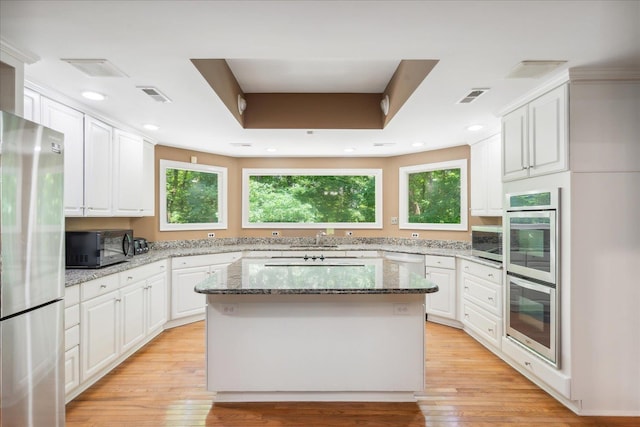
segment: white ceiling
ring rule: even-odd
[[[5,43],[41,58],[24,70],[29,81],[82,103],[95,113],[140,131],[162,144],[237,156],[385,156],[472,143],[500,131],[497,111],[570,67],[640,67],[640,1],[166,1],[1,1],[0,6],[0,35]],[[381,91],[401,59],[436,59],[440,61],[384,130],[317,130],[310,135],[304,130],[243,130],[189,60],[193,58],[227,58],[243,89],[248,92],[306,91]],[[106,58],[130,77],[124,78],[89,78],[60,58]],[[506,75],[522,60],[568,60],[567,65],[539,79],[506,79]],[[156,103],[135,87],[144,85],[155,86],[174,101],[169,104]],[[457,104],[472,88],[492,88],[470,105]],[[79,93],[88,89],[104,93],[109,99],[100,103],[83,100]],[[156,123],[161,129],[153,134],[141,128],[144,123]],[[469,124],[484,124],[484,130],[473,133],[466,130]],[[274,154],[266,151],[269,146],[278,149]],[[356,149],[347,155],[344,148]]]

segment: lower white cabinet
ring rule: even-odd
[[[500,349],[503,332],[503,291],[501,269],[466,260],[461,260],[461,275],[460,279],[462,296],[461,307],[462,311],[461,320],[465,328],[473,332],[475,337],[479,337],[485,342],[496,348]]]
[[[226,277],[226,267],[231,263],[241,258],[241,252],[235,252],[231,253],[181,257],[172,259],[171,307],[171,320],[185,318],[191,316],[204,316],[206,304],[206,296],[195,292],[194,287],[199,283],[214,275],[218,281],[223,281]]]
[[[168,304],[167,275],[167,261],[156,262],[81,284],[80,321],[80,371],[79,379],[83,388],[87,387],[147,342],[161,331],[167,319]],[[70,353],[66,365],[71,366],[74,362]]]
[[[439,256],[425,255],[425,274],[428,279],[437,284],[439,289],[437,293],[426,294],[425,306],[428,320],[447,324],[450,323],[442,319],[456,320],[456,299],[457,295],[456,290],[456,281],[455,258],[446,256]]]

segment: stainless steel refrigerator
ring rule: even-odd
[[[64,302],[64,258],[63,173],[63,134],[5,112],[0,112],[0,322],[0,427],[63,426],[65,422],[64,369]]]

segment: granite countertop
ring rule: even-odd
[[[279,259],[269,258],[247,258],[236,261],[227,268],[225,281],[221,281],[215,274],[196,286],[194,291],[204,294],[231,294],[235,295],[248,294],[386,294],[431,293],[439,291],[437,285],[424,277],[421,263],[415,263],[392,260],[385,257],[369,258],[333,258],[320,260],[304,259],[300,257]]]
[[[208,240],[156,242],[152,244],[151,250],[146,254],[134,256],[131,260],[117,264],[97,269],[67,269],[65,275],[66,286],[71,286],[152,263],[177,257],[214,254],[234,252],[285,251],[298,251],[302,254],[314,252],[345,251],[379,251],[425,255],[455,256],[497,268],[501,268],[501,264],[493,261],[486,260],[472,256],[467,242],[418,241],[403,239],[380,239],[376,238],[337,244],[331,246],[295,245],[299,242],[274,242],[274,239],[233,239],[228,242],[219,242],[223,239]]]

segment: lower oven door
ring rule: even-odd
[[[558,320],[556,293],[555,288],[525,280],[511,275],[507,275],[508,282],[507,293],[508,308],[507,313],[507,335],[527,348],[537,353],[553,365],[558,367]]]

